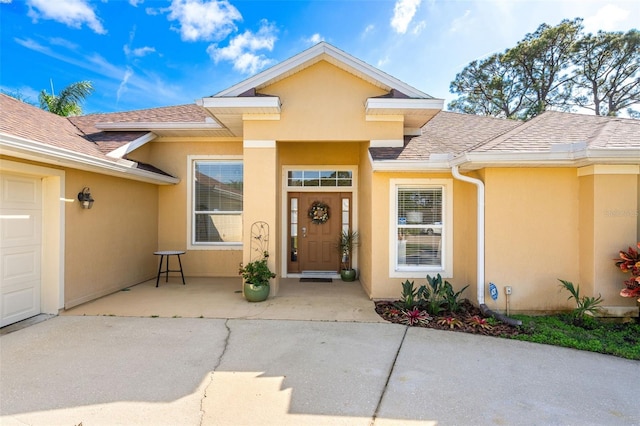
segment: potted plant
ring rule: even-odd
[[[242,276],[244,281],[244,297],[250,302],[260,302],[266,300],[270,291],[270,287],[269,280],[277,275],[270,270],[267,263],[269,254],[265,251],[262,258],[258,260],[250,262],[246,265],[240,268],[239,272]]]
[[[359,235],[357,231],[347,230],[342,230],[336,246],[340,257],[340,273],[342,281],[354,281],[356,278],[356,271],[352,268],[353,250],[359,243]]]

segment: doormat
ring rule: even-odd
[[[305,278],[300,278],[300,282],[332,282],[332,278],[316,278],[309,277]]]

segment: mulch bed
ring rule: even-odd
[[[480,309],[467,300],[461,302],[462,308],[459,312],[454,313],[446,312],[442,312],[441,315],[433,317],[430,320],[411,326],[443,330],[502,337],[512,336],[524,333],[522,329],[501,322],[497,320],[491,321],[490,328],[486,328],[470,325],[471,319],[475,316],[482,318],[483,316]],[[400,302],[396,301],[379,301],[375,303],[375,309],[379,316],[385,320],[393,323],[404,324],[403,320],[404,316]],[[462,325],[452,328],[446,324],[439,324],[438,321],[445,317],[452,317],[458,319]]]

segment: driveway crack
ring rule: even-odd
[[[382,390],[380,397],[373,415],[371,420],[370,425],[371,426],[375,425],[376,420],[388,387],[390,380],[395,368],[397,360],[404,343],[409,327],[405,326],[404,332],[402,338],[398,347],[395,355],[385,383]]]
[[[200,402],[200,426],[204,425],[203,424],[205,411],[204,408],[204,402],[207,397],[207,391],[209,387],[213,381],[213,376],[221,364],[224,357],[228,348],[229,343],[231,335],[231,330],[228,324],[229,320],[230,319],[226,319],[224,323],[227,333],[223,345],[222,351],[215,364],[212,371],[208,372],[208,383],[204,386],[204,390]]]

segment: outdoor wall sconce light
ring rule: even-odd
[[[91,209],[93,205],[94,201],[94,200],[91,196],[89,187],[84,187],[82,191],[78,193],[78,199],[81,203],[81,207],[84,209]]]

